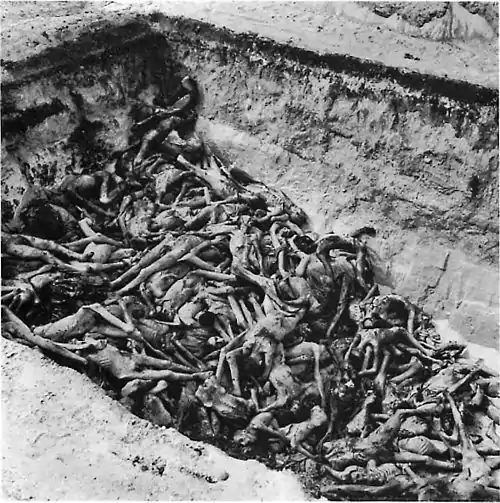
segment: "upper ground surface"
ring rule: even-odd
[[[468,3],[465,8],[457,2],[377,2],[248,2],[207,1],[199,2],[152,0],[148,2],[126,1],[78,2],[1,2],[2,56],[3,61],[24,59],[64,40],[71,39],[78,31],[94,21],[127,19],[135,14],[158,10],[168,15],[181,15],[205,21],[240,32],[254,32],[266,37],[322,52],[346,54],[424,73],[462,80],[491,87],[498,87],[498,2]]]
[[[172,431],[163,432],[130,415],[118,404],[107,397],[84,376],[41,357],[38,352],[5,340],[2,344],[2,418],[3,496],[13,499],[134,499],[196,499],[301,499],[305,497],[299,485],[288,473],[276,477],[257,463],[242,465],[209,448],[196,450],[188,440]],[[328,3],[307,3],[205,2],[200,4],[155,2],[134,5],[116,2],[1,2],[2,60],[21,60],[71,38],[92,21],[130,19],[134,12],[159,9],[168,14],[190,16],[238,31],[250,31],[320,51],[345,53],[427,73],[455,78],[498,88],[498,68],[496,40],[480,40],[437,42],[407,36],[387,27],[387,17],[372,17],[373,11],[354,4],[339,6]],[[205,473],[217,481],[211,483],[202,478]],[[167,467],[163,476],[159,476],[159,466]],[[227,471],[228,478],[217,476]]]

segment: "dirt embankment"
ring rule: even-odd
[[[175,22],[158,19],[158,27],[167,34],[177,57],[196,75],[206,90],[205,117],[199,126],[225,153],[229,159],[261,179],[282,189],[310,212],[313,227],[319,230],[347,231],[371,223],[381,232],[372,244],[388,267],[394,289],[422,304],[438,318],[450,317],[453,328],[481,343],[496,345],[498,318],[498,121],[498,93],[489,88],[401,71],[344,56],[324,56],[250,36],[241,36],[200,23],[181,20]]]
[[[7,67],[10,76],[2,85],[2,193],[8,201],[18,201],[28,183],[39,183],[50,185],[60,181],[63,175],[71,172],[78,173],[85,169],[101,169],[100,164],[114,151],[128,146],[133,108],[142,97],[141,93],[152,85],[165,95],[169,95],[178,83],[178,74],[181,67],[169,53],[169,48],[163,36],[153,33],[145,23],[133,22],[111,27],[110,23],[100,22],[78,36],[75,41],[64,43],[26,61],[10,63]]]
[[[3,192],[17,200],[27,180],[51,183],[70,169],[77,172],[102,160],[109,152],[127,146],[132,106],[148,88],[167,95],[182,73],[191,72],[205,89],[205,104],[200,127],[227,157],[259,178],[282,189],[310,212],[313,228],[341,232],[372,223],[380,232],[373,244],[392,279],[391,287],[425,306],[436,318],[450,318],[452,327],[478,342],[496,346],[498,319],[498,91],[485,87],[397,69],[343,55],[322,55],[252,35],[242,35],[204,23],[155,15],[148,20],[111,26],[101,21],[73,42],[67,42],[25,62],[12,62],[8,67],[11,79],[4,84]],[[86,55],[84,59],[75,59],[74,54]]]
[[[63,41],[70,40],[80,31],[99,19],[114,23],[120,20],[131,19],[139,13],[145,14],[158,11],[171,16],[182,16],[206,22],[242,33],[256,33],[274,40],[322,53],[344,54],[379,62],[390,67],[404,68],[426,74],[441,76],[498,88],[498,47],[496,34],[498,30],[498,7],[496,2],[415,2],[337,2],[326,1],[304,2],[261,1],[257,2],[240,1],[224,2],[213,0],[201,2],[186,2],[182,0],[151,0],[144,2],[122,0],[97,2],[76,1],[28,2],[27,1],[2,2],[2,59],[9,61],[23,60]],[[441,36],[442,43],[433,41]]]
[[[3,497],[21,500],[115,500],[119,499],[142,500],[302,500],[307,499],[297,479],[289,472],[274,472],[255,461],[241,461],[230,458],[218,449],[200,442],[192,442],[172,428],[160,428],[134,416],[83,375],[71,369],[62,367],[37,352],[10,341],[2,340],[2,483]]]
[[[9,197],[17,200],[28,178],[51,183],[69,169],[79,170],[127,143],[131,107],[147,87],[175,86],[176,79],[164,78],[190,69],[206,90],[206,107],[199,127],[222,148],[227,156],[260,178],[282,188],[315,215],[312,225],[341,231],[374,222],[383,238],[373,243],[390,267],[397,290],[423,303],[437,315],[450,315],[453,327],[476,340],[496,345],[498,308],[498,270],[493,264],[497,242],[497,94],[489,89],[441,80],[424,79],[416,88],[404,82],[417,80],[403,71],[390,74],[381,66],[361,66],[363,72],[343,63],[360,61],[348,58],[326,61],[255,38],[216,32],[202,25],[161,23],[157,16],[156,27],[170,42],[152,33],[142,24],[115,30],[130,21],[129,13],[102,14],[95,3],[78,2],[62,5],[58,19],[53,18],[54,4],[25,2],[19,19],[2,28],[3,52],[3,104],[10,133],[2,140],[2,191],[10,189]],[[174,431],[157,429],[134,417],[77,372],[60,367],[27,348],[3,342],[3,494],[11,498],[92,499],[303,499],[304,493],[289,474],[272,474],[254,462],[242,464],[208,447],[195,445]],[[364,27],[354,30],[348,21],[321,27],[323,15],[309,14],[289,3],[286,15],[260,18],[252,2],[225,8],[224,16],[207,4],[181,7],[237,29],[251,29],[316,50],[335,50],[437,75],[448,75],[491,86],[498,81],[497,59],[468,48],[434,44]],[[26,65],[24,59],[82,34],[83,38]],[[421,60],[404,59],[410,47]],[[448,91],[456,85],[466,91],[465,96]],[[102,3],[102,8],[118,9],[114,2]],[[113,30],[99,38],[100,29]]]

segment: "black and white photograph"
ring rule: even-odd
[[[1,498],[6,501],[500,501],[499,190],[499,1],[359,1],[182,0],[4,1],[0,2],[1,64]]]

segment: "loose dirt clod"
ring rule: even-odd
[[[431,318],[401,295],[379,295],[366,238],[376,233],[372,227],[362,227],[348,236],[311,234],[305,213],[283,194],[226,165],[214,154],[194,131],[200,96],[195,80],[187,76],[170,100],[154,108],[145,104],[129,148],[110,159],[98,172],[70,175],[55,189],[36,187],[24,198],[12,221],[2,229],[3,260],[2,283],[2,335],[39,348],[62,363],[77,367],[99,381],[136,414],[160,426],[172,426],[194,438],[217,444],[235,456],[260,458],[272,466],[303,466],[304,459],[317,466],[319,492],[328,497],[426,497],[461,499],[498,498],[500,492],[488,483],[498,457],[475,448],[470,434],[480,443],[489,437],[499,449],[497,427],[499,412],[489,393],[495,373],[480,363],[471,364],[459,358],[464,347],[442,345]],[[441,479],[432,492],[427,489],[438,473]],[[455,429],[461,434],[453,442]]]

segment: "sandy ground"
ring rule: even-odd
[[[14,60],[23,59],[73,35],[74,31],[90,23],[110,17],[126,19],[135,14],[158,10],[166,14],[190,17],[227,27],[237,32],[252,32],[277,40],[321,52],[348,54],[415,71],[467,81],[492,87],[498,87],[498,45],[496,36],[490,40],[475,37],[482,32],[475,18],[459,19],[456,24],[457,38],[444,42],[428,40],[399,33],[408,31],[408,26],[380,17],[356,2],[310,2],[192,1],[151,0],[144,2],[125,0],[120,1],[74,2],[2,2],[2,60]]]
[[[2,496],[11,499],[84,499],[179,500],[202,499],[238,500],[305,499],[305,495],[295,477],[288,473],[271,472],[257,462],[242,462],[229,458],[216,449],[189,441],[174,430],[162,430],[133,416],[82,375],[54,363],[35,351],[2,339]],[[141,5],[128,2],[2,2],[2,60],[21,60],[67,38],[89,23],[107,18],[128,19],[133,12],[159,10],[176,15],[182,14],[226,26],[237,31],[255,31],[265,36],[321,51],[346,53],[418,71],[461,79],[489,86],[497,86],[497,64],[496,43],[440,43],[408,37],[389,29],[364,11],[315,3],[305,8],[302,3],[206,2],[201,4],[154,1]],[[483,352],[493,363],[498,360],[498,352]],[[405,59],[407,52],[420,60]]]
[[[245,2],[210,1],[197,3],[160,0],[144,2],[142,9],[148,11],[158,9],[167,14],[188,16],[232,29],[238,32],[251,31],[270,38],[320,52],[348,54],[361,58],[377,61],[389,66],[401,67],[420,72],[467,81],[498,88],[498,60],[496,39],[491,42],[470,41],[466,43],[456,40],[444,43],[407,36],[389,28],[385,20],[354,2]],[[115,10],[120,3],[128,9],[138,9],[136,2],[110,2],[106,9]],[[407,59],[409,55],[420,59]]]
[[[10,499],[107,500],[123,499],[136,500],[289,500],[306,498],[297,479],[290,472],[274,472],[255,461],[241,461],[230,458],[216,448],[191,441],[173,429],[163,429],[134,416],[117,402],[106,395],[84,375],[55,363],[36,350],[2,339],[2,476],[3,496]]]

